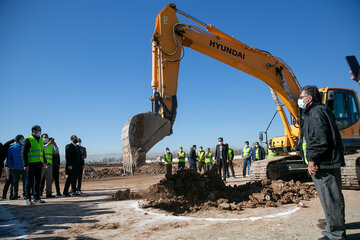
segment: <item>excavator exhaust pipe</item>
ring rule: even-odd
[[[145,113],[138,114],[131,118],[124,126],[122,130],[122,135],[121,139],[122,143],[123,164],[125,171],[130,173],[134,175],[135,168],[138,168],[145,164],[146,158],[146,154],[154,145],[165,137],[171,135],[172,131],[171,129],[172,125],[170,121],[162,118],[159,114],[149,112]]]

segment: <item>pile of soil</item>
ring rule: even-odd
[[[138,194],[133,192],[132,193],[128,187],[127,189],[123,190],[118,190],[115,194],[111,195],[109,199],[112,200],[124,200],[135,199],[139,199],[142,197]]]
[[[156,162],[152,163],[143,165],[141,168],[136,168],[135,171],[135,175],[140,175],[155,174],[165,174],[165,164],[161,162]]]
[[[151,186],[145,191],[140,193],[145,200],[140,206],[144,208],[157,208],[165,210],[175,215],[206,210],[212,207],[225,210],[240,211],[245,208],[268,207],[277,207],[286,204],[294,203],[297,204],[304,200],[308,200],[316,195],[315,186],[292,181],[286,182],[279,180],[274,181],[268,180],[264,180],[256,182],[252,182],[239,186],[226,186],[214,170],[207,175],[201,175],[189,169],[176,172],[177,173],[162,180],[158,183]]]

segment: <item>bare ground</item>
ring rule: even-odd
[[[77,197],[45,199],[46,203],[32,206],[25,206],[25,200],[0,200],[0,239],[137,239],[273,239],[316,239],[322,236],[316,225],[318,218],[324,218],[323,212],[318,197],[304,203],[306,207],[299,207],[294,204],[286,205],[275,208],[254,208],[241,211],[224,211],[213,208],[179,216],[174,216],[164,211],[156,209],[142,209],[138,207],[139,200],[115,201],[109,200],[109,196],[119,190],[129,188],[133,191],[143,190],[162,179],[164,175],[142,175],[133,177],[127,176],[93,180],[85,180],[83,184],[84,195]],[[360,209],[359,205],[360,191],[352,190],[343,190],[346,204],[347,239],[360,239]],[[248,179],[240,178],[230,178],[227,184],[244,184]],[[4,185],[2,181],[0,187],[1,191]]]

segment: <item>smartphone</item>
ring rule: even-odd
[[[346,61],[347,61],[350,68],[355,78],[354,81],[358,82],[358,79],[360,66],[355,56],[346,56]]]

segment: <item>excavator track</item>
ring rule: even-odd
[[[291,178],[291,175],[294,176],[293,174],[305,174],[307,170],[306,165],[302,163],[302,161],[300,157],[296,155],[290,155],[286,156],[280,156],[252,163],[250,177],[251,175],[251,180],[256,181],[264,179],[271,179],[271,180],[287,178]],[[341,168],[342,178],[342,184],[343,188],[350,189],[360,189],[360,153],[345,155],[345,162],[346,166]]]

